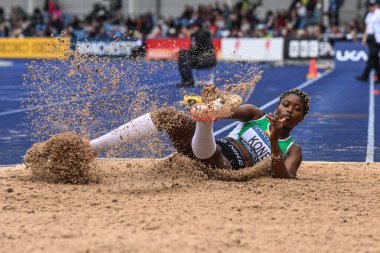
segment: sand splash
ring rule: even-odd
[[[171,157],[155,164],[155,170],[158,174],[165,175],[170,178],[171,177],[177,178],[180,177],[185,177],[199,180],[205,178],[213,180],[228,181],[243,182],[251,180],[255,178],[264,177],[270,176],[270,159],[267,159],[257,164],[257,165],[238,170],[232,170],[213,168],[205,165],[200,162],[179,154],[176,154]]]
[[[40,142],[33,145],[27,152],[24,159],[27,169],[30,169],[33,179],[50,182],[59,183],[84,184],[97,180],[95,174],[90,172],[94,169],[93,158],[93,154],[89,148],[84,143],[82,139],[78,135],[71,133],[63,133],[54,136],[45,142]]]
[[[94,139],[147,112],[167,106],[173,106],[180,110],[187,110],[177,102],[182,100],[182,95],[190,94],[195,91],[191,89],[178,89],[174,87],[176,82],[173,78],[173,73],[178,73],[178,66],[174,63],[162,61],[154,61],[144,62],[122,58],[117,58],[105,55],[101,57],[81,54],[76,51],[68,50],[64,58],[56,60],[44,59],[33,61],[27,64],[28,74],[24,74],[24,86],[28,95],[22,102],[23,107],[28,108],[27,117],[31,125],[31,131],[35,142],[44,141],[56,134],[64,132],[73,132],[85,138]],[[247,64],[239,64],[232,70],[215,70],[215,81],[220,89],[240,95],[245,102],[251,95],[256,84],[261,78],[262,71],[258,67]],[[168,140],[164,134],[140,143],[129,143],[106,151],[102,156],[111,157],[162,157],[176,151],[168,144]],[[157,85],[172,79],[173,85]],[[200,95],[199,91],[194,95]]]
[[[40,179],[51,182],[68,183],[86,183],[91,181],[90,171],[92,166],[88,158],[88,151],[83,147],[82,138],[95,138],[145,113],[168,105],[173,106],[173,89],[170,85],[158,88],[151,84],[162,82],[171,77],[172,72],[178,72],[178,65],[160,61],[155,61],[144,63],[123,58],[116,58],[108,56],[99,57],[90,55],[82,55],[75,51],[67,50],[64,58],[57,60],[46,60],[33,61],[27,65],[29,73],[24,75],[24,86],[29,96],[23,101],[23,107],[28,108],[28,117],[30,121],[34,139],[37,143],[28,150],[25,159],[26,164],[31,170],[34,178]],[[262,71],[258,68],[244,63],[236,67],[238,73],[229,70],[223,71],[216,70],[216,82],[220,88],[228,92],[239,94],[245,102],[251,95],[256,84],[261,78]],[[137,143],[126,143],[108,150],[100,156],[113,157],[163,157],[175,151],[170,144],[166,135],[161,133],[157,135]],[[195,165],[195,170],[200,171],[210,177],[225,180],[243,181],[253,177],[248,171],[227,173],[226,171],[210,170],[199,165],[176,159],[178,166],[183,168],[185,164]],[[190,94],[188,90],[178,90],[178,101],[182,100],[181,95]],[[174,104],[179,110],[186,110],[186,108]],[[149,75],[146,74],[146,68],[149,68]],[[251,176],[241,176],[245,173]]]

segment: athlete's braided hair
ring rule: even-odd
[[[292,94],[296,95],[300,97],[304,105],[304,115],[305,115],[309,112],[310,108],[310,99],[307,93],[299,89],[290,89],[282,94],[279,99],[278,104],[279,105],[282,100],[287,96],[290,94]]]

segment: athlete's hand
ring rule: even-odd
[[[283,124],[286,119],[284,118],[281,119],[276,115],[272,113],[270,113],[265,115],[268,120],[269,120],[271,128],[271,131],[270,138],[272,138],[275,140],[279,139],[278,138],[279,132],[283,127],[285,125]]]

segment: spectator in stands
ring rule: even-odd
[[[19,37],[31,37],[35,34],[34,27],[31,22],[27,17],[23,17],[22,20],[20,28],[21,28],[21,35],[20,33]]]
[[[293,30],[297,29],[298,25],[298,17],[297,12],[295,8],[291,9],[287,16],[286,20],[287,26],[287,28]]]
[[[0,9],[0,37],[8,37],[9,35],[9,23],[5,18],[5,13],[3,8],[1,6]]]
[[[177,87],[190,87],[194,85],[194,81],[192,73],[193,68],[199,69],[204,68],[210,68],[216,66],[216,59],[214,46],[213,46],[210,33],[202,28],[202,23],[198,20],[191,20],[188,25],[191,32],[191,43],[190,50],[180,50],[179,55],[178,62],[180,74],[183,82],[177,84]]]
[[[293,0],[288,10],[276,11],[266,10],[259,1],[241,0],[230,6],[226,3],[204,4],[194,7],[189,5],[185,7],[183,12],[177,16],[171,17],[156,17],[150,12],[134,17],[124,17],[121,10],[122,0],[110,0],[95,4],[86,17],[66,18],[70,13],[65,14],[59,7],[59,0],[45,0],[45,7],[29,16],[20,6],[13,7],[11,13],[7,16],[4,10],[0,12],[0,36],[7,37],[25,36],[23,30],[27,34],[33,36],[59,36],[61,30],[72,30],[76,38],[85,40],[89,36],[101,37],[105,35],[110,39],[121,34],[128,37],[137,36],[144,41],[147,37],[162,38],[170,37],[179,38],[184,38],[183,27],[192,19],[198,19],[209,29],[213,37],[257,37],[261,34],[275,36],[297,37],[301,38],[310,36],[311,27],[320,26],[322,13],[322,0]],[[338,38],[344,38],[348,33],[352,33],[353,28],[338,26],[339,13],[344,1],[340,0],[329,0],[331,8],[329,12],[331,19],[331,25],[323,27],[323,32]],[[93,34],[97,31],[104,31],[104,33]],[[262,25],[266,26],[263,33]],[[108,1],[108,5],[102,4]],[[30,20],[31,26],[27,25]],[[358,33],[363,32],[359,29]],[[43,20],[41,25],[41,16]]]
[[[243,37],[249,37],[252,35],[250,34],[252,30],[251,28],[251,24],[248,20],[247,18],[243,18],[242,21],[242,23],[240,29],[240,36]]]
[[[339,12],[340,14],[340,9],[343,5],[344,4],[344,0],[330,0],[329,9],[330,13],[330,17],[331,21],[330,22],[334,25],[338,26],[340,23]]]
[[[5,20],[5,13],[3,8],[1,6],[0,9],[0,22],[6,21]]]
[[[110,9],[111,13],[116,13],[120,11],[122,7],[122,2],[124,1],[120,0],[110,0]]]
[[[261,3],[257,3],[252,6],[252,13],[254,18],[255,23],[261,23],[265,22],[265,17],[266,19],[267,12],[264,8]]]
[[[182,19],[189,20],[192,18],[194,11],[193,7],[192,7],[188,5],[186,5],[184,10],[181,16]]]
[[[266,16],[265,23],[265,28],[269,30],[274,30],[275,26],[275,17],[273,12],[272,11],[268,11]]]
[[[225,20],[222,15],[218,12],[216,12],[215,15],[215,27],[216,27],[214,36],[219,38],[222,37],[223,33],[226,29],[226,25]]]
[[[42,26],[44,23],[44,18],[42,14],[40,9],[39,8],[35,8],[33,13],[31,17],[32,24],[35,26]]]
[[[306,13],[307,23],[309,24],[313,24],[314,20],[314,14],[317,6],[318,0],[309,0],[304,4],[306,9]]]
[[[62,11],[58,5],[55,5],[54,9],[51,9],[51,15],[49,19],[49,22],[53,31],[53,33],[55,36],[59,36],[64,28],[64,23],[62,19]]]
[[[296,11],[298,18],[298,20],[297,29],[301,30],[305,28],[306,26],[307,19],[306,16],[306,11],[307,11],[305,6],[300,0],[297,4],[296,2]]]
[[[351,22],[346,25],[347,35],[346,33],[346,38],[347,40],[351,40],[356,41],[357,37],[357,34],[360,33],[361,30],[363,30],[361,26],[359,21],[356,19],[352,19]]]
[[[375,69],[377,77],[380,77],[379,55],[380,47],[380,9],[378,8],[378,4],[377,0],[368,0],[368,7],[369,11],[365,19],[366,26],[362,41],[363,46],[368,45],[369,50],[368,55],[368,59],[364,70],[361,76],[357,76],[356,79],[362,81],[368,81],[369,75],[371,70]]]
[[[10,27],[9,22],[5,21],[1,21],[3,22],[0,22],[0,37],[9,37],[9,35]]]

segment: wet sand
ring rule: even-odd
[[[227,182],[208,179],[200,173],[181,170],[180,166],[172,166],[165,171],[162,164],[153,159],[121,161],[98,161],[100,182],[86,185],[54,184],[30,180],[30,173],[22,165],[0,169],[0,252],[267,252],[380,252],[380,163],[302,163],[297,180],[284,180],[262,177],[245,182]]]

